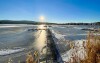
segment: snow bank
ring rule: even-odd
[[[0,26],[0,28],[4,28],[15,27],[21,27],[19,26]]]
[[[56,33],[54,30],[51,30],[53,34],[54,34],[57,39],[65,38],[63,37],[67,35],[64,35]]]
[[[86,46],[86,40],[82,40],[84,39],[80,40],[76,40],[71,42],[74,44],[74,48],[71,48],[71,49],[67,51],[62,54],[61,55],[63,61],[68,62],[73,62],[73,60],[74,62],[73,57],[78,63],[81,58],[81,60],[85,59],[86,55],[86,52],[84,47]],[[55,36],[58,40],[59,41],[55,40],[53,40],[57,42],[55,43],[62,43],[64,41],[60,42],[62,41],[59,42],[60,38],[61,39],[65,40],[64,36],[67,36],[65,35],[64,35],[57,33],[53,30],[51,30],[54,35],[54,38]],[[85,34],[78,34],[81,35],[87,35]],[[83,44],[84,44],[84,45],[83,46]],[[59,48],[59,47],[58,46],[58,48]],[[67,47],[66,46],[66,48],[67,48]]]
[[[81,60],[85,59],[86,55],[86,52],[84,46],[86,46],[86,40],[77,40],[75,41],[74,42],[74,48],[71,49],[63,54],[62,57],[63,61],[68,62],[73,62],[75,58],[76,61],[77,59],[77,63],[79,59],[80,60],[81,58]],[[84,44],[84,45],[83,46],[83,44]],[[74,58],[74,59],[73,60],[73,58]]]
[[[18,52],[22,51],[26,48],[23,48],[19,49],[1,49],[0,51],[0,55],[6,55]]]

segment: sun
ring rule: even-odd
[[[45,18],[43,17],[45,16],[40,16],[40,21],[42,21],[43,22]]]

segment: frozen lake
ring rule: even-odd
[[[24,56],[25,56],[28,51],[32,48],[35,50],[37,50],[41,55],[44,54],[45,54],[45,50],[42,49],[46,46],[46,38],[47,40],[46,35],[47,35],[46,31],[42,30],[43,31],[39,30],[33,31],[28,31],[28,29],[32,29],[44,27],[40,25],[39,26],[37,25],[33,25],[17,24],[0,24],[0,63],[3,62],[7,61],[9,57],[12,57],[17,58],[16,61],[18,60],[18,55],[19,57],[22,56],[24,57],[22,60],[26,59],[25,58]],[[100,26],[95,26],[85,25],[87,26],[79,25],[58,25],[60,26],[56,25],[53,25],[53,26],[49,28],[55,36],[56,40],[55,41],[57,45],[58,43],[58,48],[60,49],[60,53],[62,54],[70,49],[66,42],[65,41],[65,40],[69,41],[67,40],[71,41],[82,40],[86,39],[87,33],[89,33],[85,30],[81,30],[84,29],[88,29],[92,28],[96,29],[100,28]],[[40,51],[44,50],[43,51],[43,52]]]
[[[23,61],[23,60],[25,61],[25,57],[23,56],[27,56],[25,55],[30,51],[34,49],[34,51],[38,51],[41,55],[44,54],[45,54],[45,52],[41,52],[46,45],[45,41],[46,43],[46,31],[42,30],[33,30],[35,31],[31,30],[29,32],[29,29],[34,29],[44,27],[40,25],[39,26],[37,25],[27,25],[19,24],[21,25],[15,24],[14,25],[8,24],[3,24],[5,25],[0,25],[0,63],[3,62],[3,63],[7,61],[8,61],[8,59],[13,57],[18,59],[16,59],[16,61],[19,59],[17,58],[21,56],[24,57],[22,60],[22,58],[18,58]]]
[[[51,28],[49,28],[55,32],[53,33],[59,34],[59,36],[63,36],[66,40],[77,40],[86,39],[86,37],[88,33],[88,31],[86,30],[81,30],[84,29],[92,29],[92,28],[96,29],[100,28],[100,26],[96,26],[95,24],[95,26],[89,25],[60,25],[58,26],[54,26]]]

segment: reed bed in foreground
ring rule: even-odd
[[[81,63],[100,63],[100,36],[99,35],[95,35],[91,32],[90,31],[87,37],[86,50],[87,56],[86,59]]]
[[[75,46],[75,43],[70,43],[70,46],[73,51],[74,49],[74,51],[71,55],[70,61],[64,63],[100,63],[100,35],[97,35],[92,32],[89,32],[85,43],[84,41],[82,44],[82,46],[77,47],[79,46]],[[82,51],[79,50],[84,50]],[[79,49],[80,48],[82,49]],[[79,54],[79,52],[80,52],[80,53]]]

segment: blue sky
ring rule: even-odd
[[[39,18],[40,16],[44,16],[45,17],[45,21],[50,22],[64,23],[69,22],[95,22],[100,21],[100,0],[0,0],[0,20],[6,20],[4,19],[13,20],[30,20],[39,21]]]

